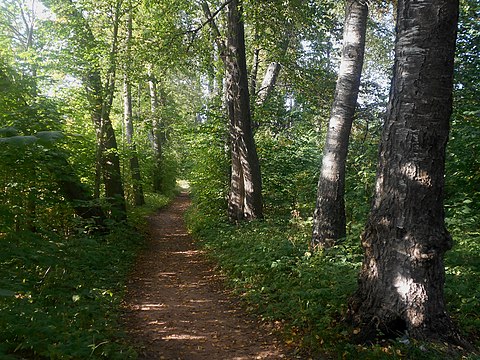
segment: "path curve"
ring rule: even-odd
[[[129,335],[139,347],[139,359],[148,360],[240,360],[263,359],[289,359],[279,342],[251,316],[244,313],[236,301],[225,290],[222,284],[222,278],[188,234],[183,221],[183,214],[190,203],[187,194],[181,194],[170,206],[149,218],[150,232],[148,247],[140,254],[128,284],[125,306],[125,320]]]

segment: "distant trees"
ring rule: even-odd
[[[379,334],[394,335],[407,331],[410,336],[420,339],[459,342],[458,334],[447,314],[443,292],[445,273],[443,261],[445,252],[451,248],[452,240],[444,224],[444,184],[445,150],[449,132],[449,120],[452,110],[452,87],[456,32],[459,7],[458,1],[445,0],[425,1],[402,0],[398,2],[394,74],[387,116],[382,135],[374,199],[362,240],[364,255],[357,291],[350,301],[349,314],[355,325],[360,328],[360,338],[364,340],[374,338]]]

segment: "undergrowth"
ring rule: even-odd
[[[356,279],[362,258],[359,240],[361,226],[350,225],[351,230],[347,239],[339,245],[325,252],[312,254],[308,250],[311,225],[310,221],[274,220],[270,219],[235,225],[198,213],[193,207],[186,219],[191,231],[219,264],[229,280],[229,284],[244,301],[245,306],[264,320],[276,325],[285,341],[301,358],[310,359],[318,356],[337,359],[452,359],[456,358],[475,359],[475,355],[464,355],[461,351],[440,345],[420,343],[408,338],[402,338],[373,345],[361,345],[350,343],[351,335],[354,330],[343,322],[348,298],[356,289]],[[478,263],[480,245],[478,233],[453,233],[457,241],[454,249],[448,253],[446,294],[451,314],[468,339],[479,346],[480,311],[478,307],[479,293],[478,275],[480,271]]]
[[[134,210],[129,214],[130,225],[115,224],[108,235],[94,235],[82,234],[66,237],[53,233],[35,233],[27,232],[7,234],[0,237],[1,248],[0,261],[0,359],[135,359],[137,355],[122,329],[120,318],[126,278],[137,252],[143,244],[142,229],[146,215],[167,204],[169,199],[163,196],[149,195],[146,206]]]

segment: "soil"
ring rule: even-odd
[[[183,222],[183,215],[190,203],[188,195],[182,193],[170,206],[149,218],[150,235],[147,248],[140,254],[128,285],[125,308],[125,320],[128,332],[139,353],[139,359],[196,360],[239,360],[262,359],[287,359],[291,358],[269,329],[243,310],[238,301],[226,290],[222,276],[188,233]]]

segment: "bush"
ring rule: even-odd
[[[0,357],[5,358],[10,354],[19,354],[26,357],[57,359],[133,359],[137,356],[125,339],[119,324],[119,307],[123,294],[125,277],[133,261],[135,253],[142,241],[141,237],[132,229],[124,227],[119,227],[106,237],[92,236],[80,236],[68,239],[61,238],[54,234],[36,234],[25,232],[8,235],[0,238],[2,249],[0,256],[0,335],[2,342],[0,349]]]

